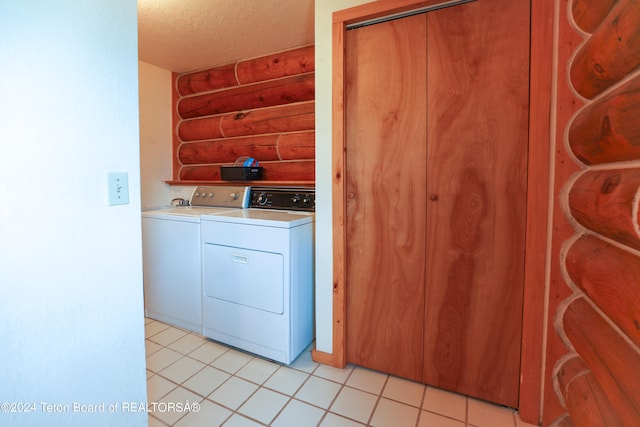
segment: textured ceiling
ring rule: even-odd
[[[314,43],[314,0],[138,0],[139,57],[141,61],[178,73],[197,70],[272,53]]]

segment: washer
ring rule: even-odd
[[[143,271],[145,307],[146,316],[175,326],[202,334],[202,300],[200,218],[204,213],[209,215],[228,212],[247,207],[249,200],[249,187],[223,187],[209,186],[195,188],[190,200],[191,205],[157,210],[146,211],[142,213]]]
[[[251,188],[251,201],[249,209],[201,217],[203,284],[202,306],[203,314],[203,335],[210,338],[284,364],[290,364],[313,341],[314,301],[314,283],[313,250],[315,195],[313,189],[269,188]]]

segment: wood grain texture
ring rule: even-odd
[[[237,64],[237,74],[239,84],[245,84],[274,79],[294,75],[307,73],[315,71],[315,50],[314,45],[299,48],[264,56],[258,58],[241,61]]]
[[[476,2],[428,13],[428,48],[429,103],[427,190],[429,201],[427,216],[427,304],[425,338],[425,383],[512,407],[518,406],[524,263],[528,134],[529,38],[529,3],[525,1],[490,1]]]
[[[315,162],[312,160],[298,160],[300,161],[278,162],[264,162],[260,164],[263,166],[263,180],[257,181],[258,185],[263,181],[277,182],[283,182],[289,180],[292,182],[313,182],[315,178]],[[220,168],[229,164],[208,164],[206,165],[193,165],[183,166],[180,170],[179,180],[190,181],[221,181]]]
[[[640,366],[640,354],[612,328],[609,323],[582,298],[578,298],[569,304],[562,320],[562,325],[567,337],[592,373],[594,378],[602,389],[614,411],[622,422],[618,425],[629,426],[635,426],[640,425],[640,382],[638,382],[638,366]],[[592,408],[584,408],[594,414],[600,412],[594,404]],[[570,409],[571,418],[576,422],[574,415]],[[591,383],[590,388],[596,388],[595,383]]]
[[[621,80],[640,65],[640,2],[634,0],[619,0],[602,23],[580,49],[571,65],[570,76],[571,82],[578,93],[589,100],[593,98]]]
[[[586,105],[571,124],[568,137],[571,149],[577,158],[585,164],[590,165],[621,161],[627,161],[640,159],[640,99],[640,74],[596,102]]]
[[[280,182],[284,185],[297,182],[313,182],[315,178],[311,173],[306,161],[315,159],[315,66],[314,45],[299,48],[199,71],[172,76],[175,82],[172,102],[175,107],[172,116],[175,131],[173,137],[173,185],[182,181],[219,183],[219,165],[233,163],[238,157],[247,156],[256,158],[262,162],[291,162],[302,161],[303,168],[289,164],[280,167],[271,165],[270,172],[274,184]],[[288,177],[284,175],[288,170],[294,175]]]
[[[221,91],[183,98],[178,103],[178,112],[183,119],[214,115],[230,112],[267,107],[306,101],[311,101],[315,99],[315,78],[314,73],[308,73],[303,75],[299,75],[247,85],[235,87]]]
[[[572,280],[636,345],[640,346],[640,257],[611,245],[592,235],[584,235],[571,246],[565,259],[566,268]]]
[[[308,131],[306,132],[300,132],[281,134],[278,139],[277,146],[278,156],[280,160],[315,159],[315,131]]]
[[[230,138],[184,143],[181,144],[178,151],[178,158],[183,165],[196,164],[219,163],[234,163],[239,157],[248,156],[253,157],[259,161],[279,160],[277,146],[279,135],[276,134],[272,135],[261,135],[246,137]]]
[[[315,126],[315,104],[312,100],[307,102],[298,103],[272,107],[211,116],[181,121],[178,126],[178,135],[182,141],[191,141],[266,134],[301,131],[314,130]]]
[[[422,336],[424,311],[426,144],[426,17],[420,15],[347,31],[346,36],[346,117],[347,121],[346,180],[346,217],[347,362],[419,381],[422,377]]]
[[[183,96],[235,86],[238,84],[235,75],[235,63],[233,64],[227,64],[196,72],[179,75],[175,80],[177,89],[180,96]]]
[[[627,169],[597,170],[587,171],[577,178],[569,193],[569,206],[571,213],[576,220],[586,228],[604,236],[636,249],[640,249],[640,210],[636,200],[640,194],[640,168]]]
[[[589,33],[593,33],[601,22],[605,19],[617,0],[572,0],[571,9],[572,16],[576,24],[584,31]]]

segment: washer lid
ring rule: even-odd
[[[284,228],[291,228],[306,224],[314,221],[314,214],[307,212],[269,210],[256,209],[245,209],[232,211],[219,214],[202,216],[202,221],[211,221],[232,223],[254,225]]]
[[[200,207],[185,206],[181,207],[175,207],[146,211],[142,211],[142,218],[152,218],[183,221],[199,222],[200,216],[206,214],[210,215],[232,211],[236,209],[230,208]]]

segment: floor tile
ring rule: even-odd
[[[166,348],[162,348],[148,357],[147,358],[147,369],[148,369],[156,373],[160,371],[176,361],[183,356],[179,353],[174,351]]]
[[[264,388],[259,388],[238,410],[239,413],[266,424],[272,423],[271,422],[285,405],[289,401],[290,397],[284,395]]]
[[[340,385],[334,382],[313,376],[310,376],[300,389],[295,395],[296,398],[305,402],[327,409],[331,404],[341,387]]]
[[[476,399],[468,398],[468,416],[467,420],[468,424],[478,427],[515,427],[515,423],[513,411],[482,401]]]
[[[224,427],[263,427],[264,425],[260,423],[251,420],[239,414],[234,414],[228,421],[223,424]]]
[[[466,421],[467,401],[467,397],[432,387],[427,387],[422,405],[422,409],[436,413],[462,421]]]
[[[281,365],[256,357],[251,360],[236,373],[237,376],[257,384],[263,384]]]
[[[249,355],[236,350],[230,349],[212,362],[211,361],[211,365],[219,369],[229,373],[234,374],[238,371],[252,359],[252,356]]]
[[[185,415],[189,413],[188,411],[176,410],[178,402],[179,404],[184,405],[188,402],[190,405],[196,402],[201,402],[203,399],[199,396],[179,386],[157,402],[156,406],[150,406],[150,409],[155,417],[168,424],[172,425]]]
[[[367,423],[369,420],[378,399],[378,396],[348,387],[342,388],[334,402],[329,409],[332,412],[363,423]]]
[[[235,410],[243,404],[258,388],[258,386],[245,380],[236,377],[232,377],[214,391],[209,397],[209,399],[233,410]]]
[[[171,343],[167,347],[178,352],[182,354],[187,354],[194,350],[207,341],[204,338],[195,334],[188,334]]]
[[[193,358],[202,362],[208,364],[212,362],[221,356],[229,350],[229,348],[218,343],[210,341],[206,341],[205,343],[188,354],[189,357]]]
[[[344,369],[336,368],[331,366],[325,365],[319,365],[317,369],[314,371],[314,375],[320,377],[336,382],[345,383],[348,377],[351,373],[353,369],[353,365],[348,365]]]
[[[175,424],[176,427],[206,427],[219,426],[232,415],[231,411],[208,400],[205,400],[201,402],[199,411],[189,413]]]
[[[292,396],[295,394],[309,376],[309,374],[286,367],[281,367],[265,382],[264,386],[287,395]]]
[[[416,407],[420,407],[422,401],[425,388],[425,385],[408,380],[391,376],[388,380],[384,388],[382,395],[384,397],[411,405]]]
[[[154,416],[150,415],[148,418],[148,427],[166,427],[166,424],[155,418]]]
[[[319,427],[361,427],[366,425],[357,422],[332,413],[327,413],[325,417],[320,424]]]
[[[386,374],[360,367],[355,367],[352,373],[346,383],[347,386],[371,393],[380,394],[389,376]]]
[[[169,325],[159,321],[151,320],[150,322],[145,324],[145,338],[149,338],[162,331],[169,328],[171,326]]]
[[[419,420],[418,427],[465,427],[465,423],[460,421],[445,417],[441,415],[436,414],[426,411],[421,411]]]
[[[183,383],[182,386],[187,388],[199,394],[204,397],[208,396],[217,388],[231,377],[230,374],[209,366],[207,366]]]
[[[145,352],[147,357],[154,353],[164,347],[162,347],[162,346],[149,340],[145,340]]]
[[[180,384],[192,376],[205,367],[204,363],[189,358],[183,357],[159,372],[160,375],[170,380]]]
[[[292,399],[285,407],[270,426],[275,427],[289,427],[293,426],[300,427],[316,427],[321,419],[325,412],[324,410],[300,401]]]
[[[170,327],[148,338],[152,341],[164,346],[166,346],[188,334],[189,333],[185,331],[174,327]]]
[[[289,367],[294,369],[303,371],[304,372],[311,373],[320,365],[313,361],[310,351],[303,351]]]
[[[383,398],[381,398],[378,402],[371,420],[371,426],[378,427],[415,426],[418,419],[419,412],[419,408]]]
[[[147,398],[149,402],[157,402],[164,396],[178,386],[170,381],[158,375],[155,375],[147,380]]]

